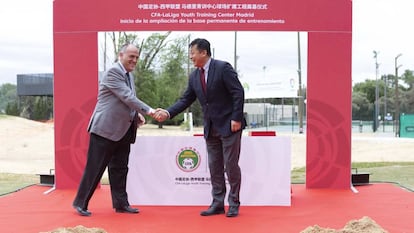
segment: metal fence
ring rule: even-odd
[[[273,114],[273,117],[270,113],[268,114],[246,114],[248,126],[247,127],[248,130],[274,130],[278,132],[300,132],[299,123],[296,115],[292,115],[291,117],[286,117],[277,119]],[[375,132],[374,127],[374,121],[358,121],[356,120],[352,122],[351,129],[352,133],[375,133],[373,132],[393,134],[396,132],[395,121],[380,121]],[[304,116],[303,128],[303,132],[307,131],[306,130],[306,116]]]
[[[352,132],[355,133],[369,133],[378,132],[391,133],[395,133],[396,129],[395,125],[395,121],[379,121],[379,125],[377,127],[375,131],[374,128],[374,121],[352,121]]]

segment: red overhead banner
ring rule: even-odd
[[[148,1],[127,0],[117,3],[111,0],[100,0],[84,1],[78,5],[73,3],[73,0],[57,0],[54,5],[64,10],[55,20],[55,32],[74,31],[132,31],[136,30],[147,31],[171,30],[178,31],[182,30],[197,31],[207,30],[270,31],[351,31],[352,16],[350,11],[351,1],[313,0],[314,1],[294,0],[287,1],[261,0],[254,1],[248,0],[213,0],[208,3],[199,0],[189,1],[180,0],[172,1]]]

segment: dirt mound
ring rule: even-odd
[[[366,216],[364,216],[364,217],[358,220],[352,220],[347,223],[342,229],[338,230],[327,228],[323,228],[317,225],[309,227],[302,231],[300,232],[303,233],[389,233],[380,226],[373,220],[370,218]]]
[[[71,228],[70,227],[66,228],[60,228],[47,232],[39,232],[42,233],[107,233],[106,231],[100,228],[88,228],[81,225],[78,225],[78,226]]]

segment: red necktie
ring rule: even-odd
[[[206,93],[206,87],[205,74],[205,70],[202,68],[200,68],[200,80],[202,87],[204,93]]]

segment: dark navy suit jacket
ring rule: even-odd
[[[236,72],[228,62],[212,59],[211,60],[208,71],[207,92],[205,96],[204,94],[200,80],[200,69],[194,70],[190,75],[188,85],[186,90],[182,96],[177,102],[167,109],[170,114],[170,118],[172,118],[186,109],[197,99],[201,104],[204,117],[204,138],[208,137],[210,128],[212,127],[219,132],[221,136],[228,136],[232,134],[231,129],[231,120],[242,122],[242,130],[246,125],[243,109],[244,105],[244,90],[239,80]]]

